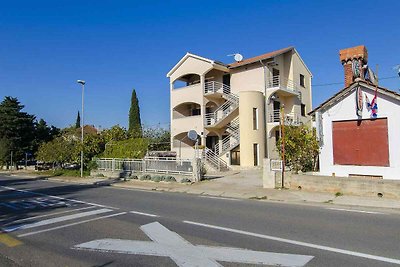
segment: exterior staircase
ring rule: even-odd
[[[225,137],[222,141],[222,149],[221,151],[219,146],[215,146],[215,152],[217,155],[221,155],[227,152],[236,147],[240,143],[239,122],[239,118],[237,117],[229,123],[225,131],[229,133],[229,135]]]
[[[228,171],[230,170],[227,164],[224,160],[220,159],[220,157],[210,149],[209,148],[205,148],[202,156],[205,162],[213,169],[220,171]]]
[[[205,127],[211,127],[216,126],[226,118],[235,112],[238,112],[239,103],[239,99],[237,95],[230,93],[230,87],[222,83],[214,81],[206,82],[204,90],[205,95],[209,94],[213,94],[217,93],[221,95],[226,101],[212,113],[205,114]]]

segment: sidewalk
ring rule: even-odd
[[[250,199],[255,199],[267,201],[276,201],[290,203],[324,204],[328,206],[334,204],[336,205],[391,209],[400,209],[400,201],[388,198],[368,197],[364,197],[345,195],[337,197],[333,194],[321,192],[311,192],[296,190],[264,189],[262,186],[262,177],[261,170],[251,170],[231,173],[224,177],[202,181],[198,183],[189,184],[142,181],[138,180],[120,181],[116,182],[115,180],[102,178],[90,178],[68,177],[49,177],[48,180],[61,181],[71,183],[110,185],[121,188],[132,188],[146,190],[153,190],[171,192],[178,192],[192,194],[197,194],[220,197]],[[31,175],[20,173],[11,175],[27,178],[35,178]]]

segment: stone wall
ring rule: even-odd
[[[400,198],[400,181],[394,180],[387,180],[367,178],[334,177],[330,176],[311,175],[305,174],[295,174],[285,173],[285,187],[296,190],[301,190],[321,192],[329,192],[334,194],[339,192],[343,194],[363,196],[377,196],[391,198]],[[276,184],[281,181],[278,175],[276,178]]]

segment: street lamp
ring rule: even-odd
[[[85,81],[83,80],[77,80],[77,84],[78,83],[82,85],[82,102],[81,119],[81,145],[82,143],[81,152],[81,179],[83,176],[83,149],[84,131],[84,93]]]

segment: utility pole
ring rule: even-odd
[[[281,176],[282,182],[282,190],[285,186],[284,185],[285,167],[285,135],[284,126],[285,122],[284,117],[284,104],[282,104],[281,109],[281,139],[282,157],[282,172]]]
[[[83,157],[84,139],[84,95],[85,81],[83,80],[77,80],[77,84],[78,83],[82,85],[82,108],[81,125],[81,146],[82,144],[81,153],[81,168],[80,173],[82,179],[83,175]]]
[[[13,151],[11,151],[11,171],[13,167]]]

